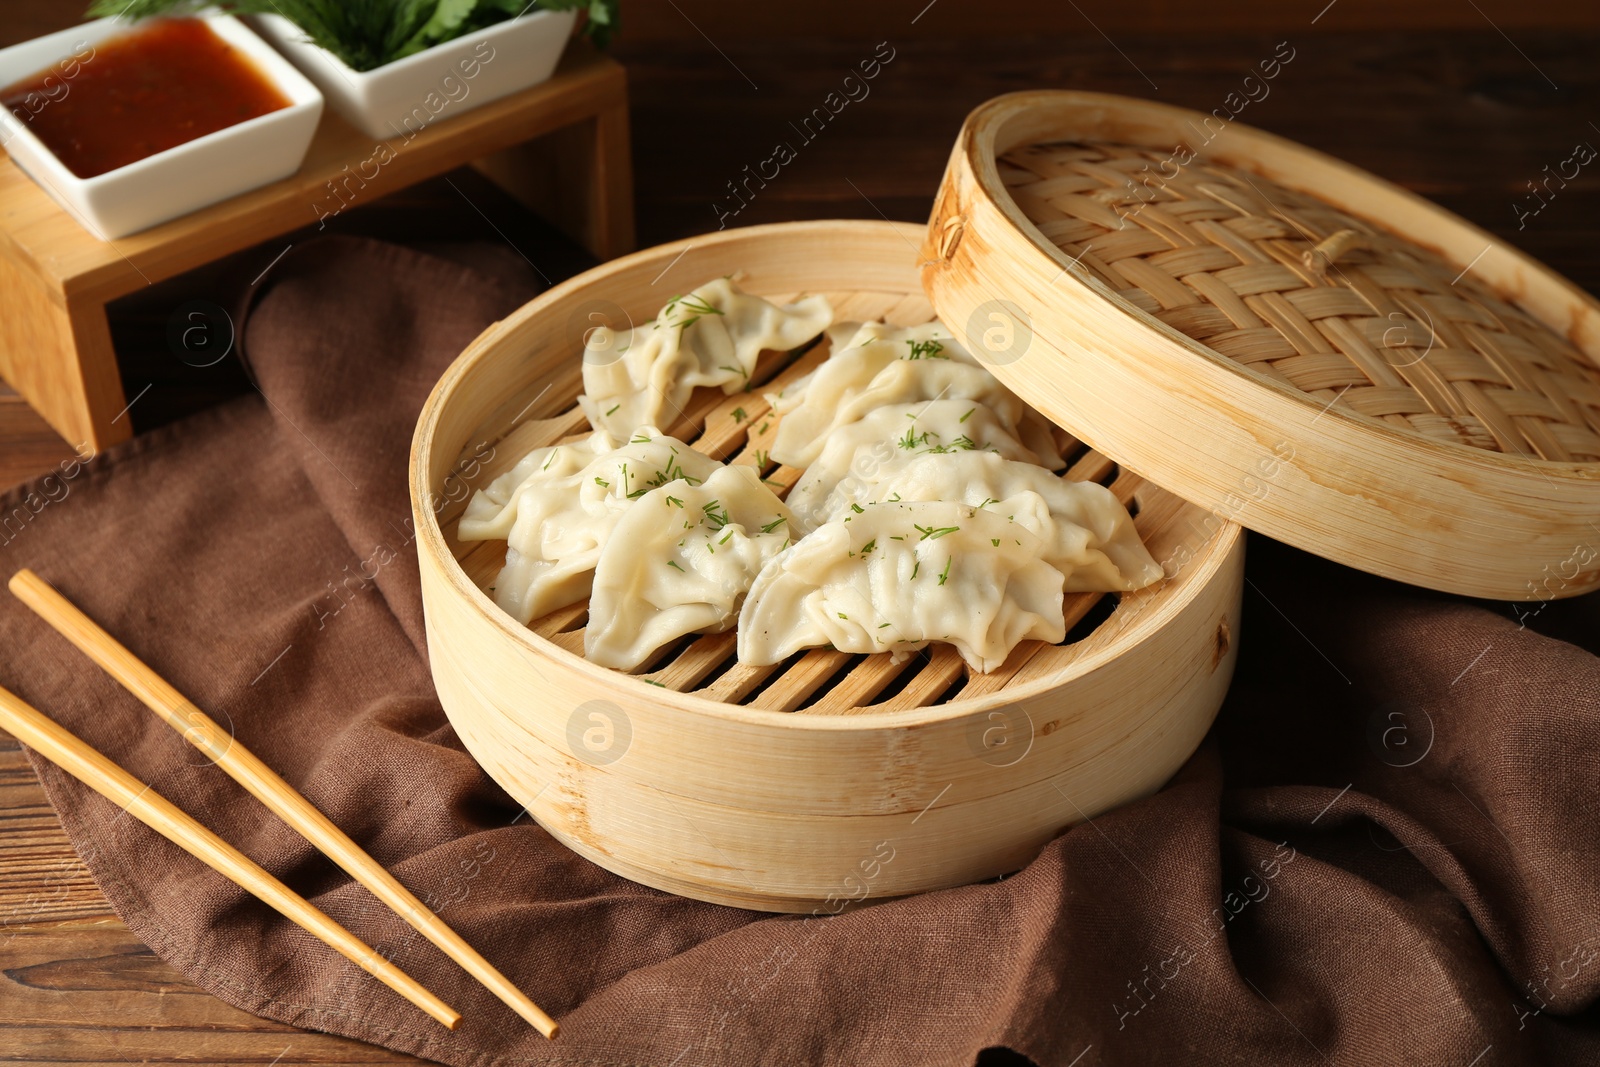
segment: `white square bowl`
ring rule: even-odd
[[[577,12],[535,11],[484,28],[366,72],[356,71],[332,53],[312,43],[297,25],[278,15],[253,16],[249,22],[320,88],[334,109],[356,128],[378,140],[409,138],[436,120],[446,119],[540,83],[550,78],[570,37]]]
[[[229,15],[204,18],[211,29],[251,61],[290,102],[288,107],[221,129],[88,179],[76,176],[7,108],[0,107],[0,138],[12,160],[91,233],[105,241],[122,237],[291,175],[299,169],[321,115],[324,100],[314,85],[239,21]],[[121,18],[105,18],[0,50],[0,85],[9,85],[73,57],[84,49],[134,28],[138,24]]]

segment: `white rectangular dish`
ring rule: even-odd
[[[252,16],[251,25],[319,87],[336,112],[358,129],[379,140],[409,138],[436,120],[446,119],[548,80],[558,63],[576,19],[576,12],[536,11],[484,28],[366,72],[356,71],[332,53],[310,41],[300,27],[278,15]]]
[[[290,101],[289,106],[228,127],[90,178],[77,177],[8,108],[0,108],[0,136],[11,159],[86,229],[104,241],[120,238],[288,176],[298,171],[321,116],[324,100],[314,85],[235,17],[218,15],[204,20],[219,37],[239,51]],[[99,43],[131,30],[137,23],[108,17],[0,50],[0,85],[8,85],[53,66],[74,60]]]

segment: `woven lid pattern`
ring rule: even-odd
[[[1226,165],[1196,160],[1176,169],[1168,153],[1096,141],[1026,145],[1000,158],[1000,174],[1021,211],[1078,266],[1148,314],[1215,351],[1320,400],[1434,439],[1480,449],[1561,461],[1600,462],[1600,370],[1568,341],[1428,250],[1306,195]]]

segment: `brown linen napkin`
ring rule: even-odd
[[[1522,609],[1528,627],[1492,607],[1398,587],[1254,538],[1239,673],[1216,730],[1166,790],[1062,834],[1025,870],[996,882],[862,907],[833,918],[770,917],[684,900],[625,882],[566,851],[520,812],[463,751],[434,698],[425,661],[404,475],[413,419],[434,379],[475,333],[528,294],[454,264],[373,242],[337,238],[296,247],[270,274],[244,332],[264,400],[254,395],[137,439],[64,481],[23,487],[3,498],[3,516],[33,495],[51,501],[3,535],[0,569],[36,568],[296,785],[564,1024],[556,1043],[543,1040],[11,599],[0,595],[0,678],[294,886],[465,1014],[450,1034],[322,945],[48,764],[34,764],[78,851],[130,928],[191,980],[252,1013],[460,1065],[969,1064],[988,1046],[1008,1046],[1046,1065],[1261,1062],[1490,1064],[1600,1061],[1594,998],[1600,986],[1600,659],[1534,630],[1548,624],[1595,647],[1594,602]]]

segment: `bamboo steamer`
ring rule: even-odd
[[[1584,593],[1600,583],[1600,305],[1572,284],[1443,209],[1334,159],[1238,123],[1156,103],[1089,92],[1027,92],[996,98],[970,115],[955,146],[928,233],[922,279],[942,318],[1020,395],[1108,457],[1219,515],[1341,563],[1429,588],[1501,600],[1541,600]]]
[[[1069,596],[1066,643],[1021,645],[998,672],[972,675],[948,648],[904,661],[817,649],[767,669],[736,664],[733,633],[689,638],[630,676],[582,659],[583,604],[522,627],[484,593],[503,562],[504,542],[461,544],[454,531],[467,497],[534,447],[583,433],[587,425],[577,409],[583,335],[592,325],[643,323],[674,293],[737,271],[746,290],[773,298],[824,291],[845,319],[878,317],[907,326],[933,317],[916,270],[922,227],[876,222],[817,222],[730,230],[625,256],[554,288],[482,334],[440,379],[421,416],[413,444],[411,479],[431,667],[442,704],[470,753],[553,836],[595,863],[637,882],[698,899],[762,910],[833,913],[851,902],[958,885],[1018,869],[1062,828],[1159,788],[1191,754],[1215,717],[1234,667],[1243,563],[1243,533],[1063,435],[1072,476],[1107,483],[1136,513],[1137,527],[1169,578],[1138,594]],[[761,391],[798,377],[825,358],[825,343],[797,358],[763,353],[752,393],[697,390],[685,419],[667,431],[732,462],[755,463],[775,429]],[[769,478],[790,485],[798,472],[780,467]]]

